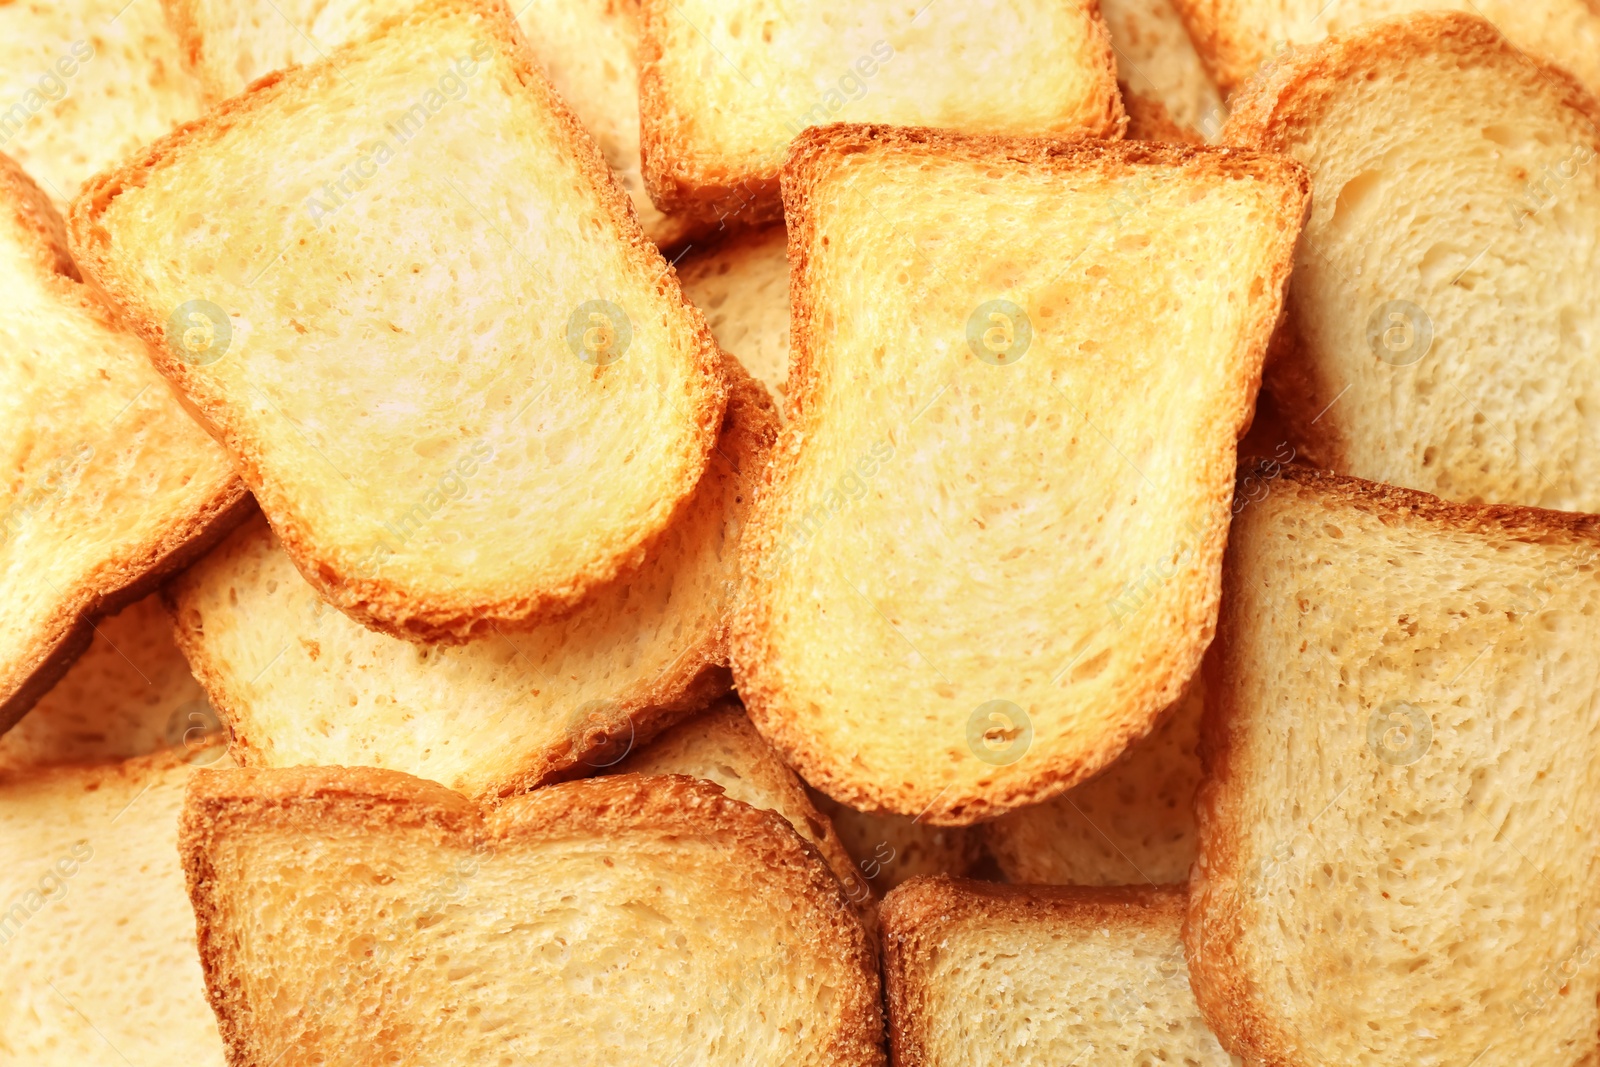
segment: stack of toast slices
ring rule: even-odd
[[[1063,1067],[1156,1063],[1206,1067],[1595,1067],[1600,1041],[1600,665],[1600,378],[1600,12],[1587,0],[1418,5],[1400,0],[1015,0],[986,4],[813,0],[20,0],[0,7],[11,80],[0,119],[0,591],[0,1063],[40,1067],[748,1067]]]

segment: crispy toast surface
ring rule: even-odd
[[[746,534],[746,587],[732,629],[734,677],[753,720],[809,783],[844,803],[952,824],[970,823],[1058,794],[1104,767],[1180,696],[1211,636],[1237,438],[1246,425],[1309,191],[1303,170],[1287,160],[1229,150],[1155,144],[974,138],[927,130],[834,126],[803,136],[785,173],[795,313],[789,411]]]
[[[232,731],[243,766],[350,765],[383,767],[427,777],[475,797],[509,795],[564,774],[589,774],[616,763],[667,725],[727,691],[726,613],[739,579],[737,548],[753,487],[775,433],[775,418],[760,385],[732,363],[733,388],[719,445],[691,500],[639,573],[603,588],[568,618],[525,632],[497,632],[455,648],[429,649],[364,629],[327,606],[299,576],[262,522],[247,526],[171,586],[178,642]]]
[[[1126,123],[1115,81],[1115,62],[1097,6],[1088,0],[1012,0],[982,5],[900,5],[875,0],[842,7],[788,0],[643,0],[644,31],[640,88],[644,175],[652,197],[664,209],[739,225],[783,218],[778,179],[789,143],[807,126],[842,121],[950,128],[977,134],[1118,137]]]
[[[183,64],[178,44],[165,21],[159,0],[15,0],[0,6],[0,65],[7,82],[0,104],[0,149],[18,161],[63,212],[87,180],[175,127],[198,117],[203,109],[202,89]]]
[[[638,0],[517,0],[514,12],[531,48],[554,87],[593,136],[628,193],[646,235],[663,249],[679,243],[691,232],[690,220],[662,214],[645,193],[641,171],[637,82],[640,21]],[[413,5],[413,0],[164,0],[189,60],[214,101],[235,95],[257,78],[285,67],[312,63]]]
[[[1198,744],[1204,701],[1202,678],[1197,674],[1184,696],[1155,729],[1094,778],[1047,802],[1015,811],[983,825],[984,842],[1008,881],[1015,883],[1105,886],[1184,883],[1197,850],[1193,799],[1201,777]]]
[[[402,1062],[487,1063],[506,1055],[522,1062],[650,1067],[685,1057],[704,1064],[784,1063],[870,1067],[884,1063],[878,977],[867,938],[828,867],[782,817],[728,798],[714,785],[681,776],[612,775],[536,790],[488,814],[437,784],[382,770],[302,768],[207,774],[196,781],[185,809],[181,847],[197,919],[208,989],[235,1067]]]
[[[172,624],[158,594],[152,594],[97,622],[90,647],[14,727],[0,737],[0,770],[133,758],[170,747],[191,751],[218,743],[224,732],[173,637]]]
[[[1332,4],[1317,0],[1172,0],[1189,28],[1193,42],[1225,95],[1233,92],[1254,76],[1331,35],[1349,35],[1368,23],[1419,12],[1443,9],[1478,14],[1494,23],[1507,41],[1532,65],[1542,60],[1563,66],[1595,93],[1600,93],[1600,11],[1588,0],[1343,0]]]
[[[152,1067],[167,1064],[222,1067],[224,1054],[215,1019],[206,1002],[194,926],[176,846],[184,788],[195,769],[172,753],[160,753],[117,764],[0,770],[0,996],[0,1061],[31,1067]]]
[[[91,641],[94,618],[140,598],[163,576],[200,554],[246,512],[249,499],[222,449],[188,416],[150,365],[145,344],[120,326],[99,295],[82,283],[66,248],[61,221],[42,192],[11,159],[0,156],[0,283],[7,295],[8,311],[0,322],[0,471],[0,593],[7,608],[0,626],[0,732],[10,727],[56,682]]]
[[[1290,466],[1233,523],[1218,640],[1207,660],[1207,709],[1201,740],[1206,773],[1197,804],[1200,841],[1185,935],[1196,994],[1217,1035],[1240,1056],[1273,1067],[1444,1061],[1490,1067],[1591,1063],[1600,1024],[1600,974],[1586,964],[1600,916],[1591,798],[1600,793],[1600,664],[1588,651],[1600,636],[1600,517],[1519,508],[1454,505],[1424,494]]]
[[[770,391],[781,412],[787,396],[790,323],[790,277],[787,258],[787,234],[782,224],[742,232],[704,250],[690,252],[677,264],[684,295],[701,310],[720,346],[739,360]]]
[[[700,479],[715,440],[727,389],[715,341],[638,224],[599,151],[546,81],[507,9],[499,0],[427,0],[321,63],[265,79],[95,182],[76,203],[71,226],[79,261],[156,349],[158,363],[225,443],[295,564],[324,597],[364,625],[419,642],[461,642],[500,627],[529,626],[571,610],[594,588],[636,568]]]
[[[1185,26],[1171,0],[1102,0],[1100,7],[1110,35],[1126,110],[1131,120],[1126,135],[1131,139],[1184,141],[1198,144],[1216,138],[1226,116],[1222,97],[1197,52]],[[1171,124],[1171,129],[1162,128],[1162,120]]]
[[[686,775],[715,783],[730,797],[759,809],[777,812],[815,848],[844,887],[847,898],[870,929],[876,918],[876,895],[828,820],[812,803],[803,784],[757,732],[736,700],[729,698],[674,726],[615,766],[616,772],[649,775]]]
[[[983,838],[979,827],[937,826],[911,817],[883,812],[864,812],[844,805],[811,788],[812,801],[829,819],[845,847],[872,888],[881,896],[912,877],[937,875],[964,876],[972,872],[982,860]]]
[[[1189,984],[1180,937],[1184,897],[1179,887],[1102,889],[1002,885],[950,878],[917,878],[894,890],[883,907],[892,1052],[897,1067],[974,1067],[1002,1062],[1013,1067],[1059,1067],[1066,1064],[1182,1064],[1188,1067],[1237,1067],[1204,1024]]]
[[[1287,420],[1294,446],[1311,462],[1353,475],[1422,490],[1459,501],[1534,505],[1576,511],[1600,511],[1600,316],[1591,280],[1600,270],[1600,163],[1600,105],[1563,74],[1531,63],[1486,22],[1470,15],[1431,12],[1373,24],[1288,58],[1236,97],[1225,139],[1298,158],[1312,171],[1315,197],[1289,297],[1287,322],[1269,361],[1265,384]]]

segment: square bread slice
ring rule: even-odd
[[[1219,134],[1226,114],[1220,93],[1201,60],[1171,0],[1101,0],[1100,9],[1109,30],[1125,107],[1131,120],[1126,134],[1129,139],[1182,141],[1201,144]]]
[[[768,389],[778,403],[780,416],[787,396],[790,320],[790,278],[785,227],[781,224],[739,233],[709,248],[688,253],[676,264],[684,295],[702,311],[719,345],[738,359]]]
[[[1366,23],[1425,10],[1446,9],[1478,14],[1492,21],[1516,50],[1565,67],[1594,93],[1600,93],[1600,12],[1590,0],[1341,0],[1335,4],[1324,0],[1172,0],[1189,28],[1192,39],[1224,94],[1232,93],[1263,68],[1331,35],[1350,33]]]
[[[879,977],[870,944],[829,868],[781,816],[728,798],[716,786],[683,776],[615,775],[538,789],[488,814],[436,784],[385,770],[303,768],[209,773],[197,779],[185,809],[181,846],[200,936],[200,954],[232,1067],[306,1067],[310,1065],[551,1063],[571,1067],[661,1067],[666,1064],[879,1067],[884,1063]]]
[[[150,363],[145,342],[125,331],[97,293],[82,282],[67,251],[60,216],[14,161],[0,154],[0,290],[6,294],[7,312],[0,320],[0,604],[0,733],[9,728],[56,682],[91,641],[95,617],[139,599],[163,577],[202,553],[246,513],[249,498],[223,450],[188,416]]]
[[[883,910],[892,1057],[896,1067],[1058,1067],[1124,1064],[1181,1064],[1187,1067],[1231,1067],[1236,1064],[1207,1029],[1191,992],[1180,937],[1184,897],[1181,888],[1096,889],[1006,886],[949,878],[918,878],[890,893]]]
[[[795,313],[789,420],[780,436],[746,535],[746,584],[731,636],[735,679],[754,722],[810,784],[851,806],[964,825],[1055,796],[1094,774],[1145,733],[1182,693],[1213,631],[1237,440],[1247,423],[1309,193],[1305,172],[1293,162],[1246,151],[1157,144],[988,138],[905,128],[834,126],[805,133],[785,173]]]
[[[863,876],[880,896],[913,877],[937,875],[963,876],[973,872],[983,860],[983,839],[978,827],[938,826],[910,817],[880,812],[863,812],[846,806],[808,787],[813,803],[826,815]]]
[[[691,220],[662,214],[646,194],[642,178],[639,141],[638,57],[640,23],[639,0],[515,0],[516,18],[552,85],[591,134],[629,194],[645,234],[663,249],[678,244],[690,234]],[[360,38],[387,18],[413,7],[416,0],[164,0],[189,60],[214,101],[233,96],[262,75],[294,65],[303,65],[328,57],[339,45]]]
[[[1201,678],[1197,674],[1185,695],[1149,736],[1130,747],[1119,759],[1094,778],[1047,802],[1011,812],[983,826],[984,842],[1008,881],[1016,883],[1106,886],[1185,883],[1197,849],[1194,798],[1201,776],[1198,746],[1204,698]]]
[[[220,741],[222,732],[216,716],[174,639],[172,624],[158,594],[152,594],[97,622],[89,648],[13,728],[0,737],[0,770],[131,758],[173,746],[189,751]]]
[[[343,765],[383,767],[423,776],[475,797],[510,795],[556,777],[615,765],[636,745],[727,691],[726,614],[739,577],[737,548],[753,487],[775,433],[775,421],[760,385],[731,365],[734,384],[721,441],[695,494],[640,572],[596,591],[575,614],[526,632],[494,633],[456,648],[426,648],[367,630],[327,606],[297,572],[263,523],[252,523],[170,585],[178,642],[233,733],[237,761],[246,766]]]
[[[1335,1064],[1473,1064],[1479,1067],[1592,1065],[1600,1031],[1600,973],[1592,964],[1600,907],[1600,838],[1594,833],[1594,799],[1600,791],[1600,518],[1522,508],[1457,506],[1420,493],[1291,466],[1233,522],[1218,639],[1207,662],[1207,710],[1201,747],[1207,773],[1198,798],[1199,847],[1185,937],[1196,995],[1221,1041],[1247,1060],[1277,1067]]]
[[[96,181],[76,203],[71,227],[78,259],[157,350],[157,363],[225,441],[294,563],[328,600],[368,627],[419,642],[461,642],[503,626],[528,627],[573,609],[596,587],[637,568],[703,474],[726,399],[719,352],[701,316],[683,301],[670,268],[644,236],[598,149],[550,87],[501,0],[428,0],[328,61],[265,80]]]
[[[640,90],[644,178],[653,199],[664,210],[740,225],[783,218],[778,179],[790,141],[811,125],[840,121],[926,126],[997,135],[1119,137],[1125,124],[1108,35],[1093,0],[1020,0],[998,5],[866,2],[844,5],[798,0],[643,0],[643,39]]]
[[[757,732],[736,700],[730,698],[675,726],[616,765],[615,772],[648,775],[686,775],[715,783],[732,799],[782,815],[800,836],[812,845],[844,887],[846,896],[868,929],[876,929],[876,895],[826,817],[812,803],[803,784]]]
[[[224,1052],[216,1021],[206,1001],[193,917],[176,848],[184,788],[195,769],[170,752],[120,763],[0,772],[0,983],[0,1062],[19,1067],[223,1067]]]
[[[63,212],[88,179],[181,124],[197,118],[204,108],[201,87],[185,67],[177,41],[163,17],[161,0],[15,0],[0,5],[0,69],[5,71],[4,97],[0,97],[0,150],[17,160]]]
[[[1461,501],[1534,505],[1572,511],[1600,512],[1600,308],[1593,279],[1600,273],[1600,126],[1600,103],[1560,72],[1532,64],[1488,23],[1467,14],[1430,13],[1377,23],[1287,59],[1236,98],[1224,139],[1299,159],[1311,170],[1316,197],[1291,288],[1286,326],[1269,361],[1265,383],[1289,423],[1294,447],[1316,465]]]

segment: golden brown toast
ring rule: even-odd
[[[461,642],[501,627],[528,627],[570,611],[599,586],[638,568],[698,482],[714,445],[726,395],[721,356],[700,314],[684,302],[669,267],[644,234],[599,150],[546,80],[503,0],[426,0],[318,64],[266,78],[92,184],[76,203],[71,227],[77,259],[157,352],[157,364],[222,439],[298,569],[323,597],[367,627],[419,642]]]
[[[310,1064],[556,1062],[575,1067],[642,1067],[677,1062],[743,1067],[752,1063],[876,1067],[885,1063],[878,977],[868,940],[827,865],[781,816],[727,798],[717,786],[683,776],[609,776],[535,790],[489,813],[434,783],[371,768],[210,772],[197,779],[185,808],[181,842],[208,989],[234,1067],[305,1067]]]
[[[1238,435],[1245,429],[1310,191],[1302,168],[1278,157],[1196,146],[978,138],[931,130],[832,125],[799,139],[785,175],[795,313],[789,411],[746,533],[746,591],[733,618],[733,670],[750,717],[806,781],[844,803],[959,826],[1047,799],[1090,777],[1151,728],[1193,675],[1213,627]],[[994,241],[996,218],[1007,218],[1007,241]]]

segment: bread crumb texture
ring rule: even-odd
[[[892,1050],[898,1067],[981,1067],[999,1062],[1019,1067],[1112,1063],[1180,1067],[1238,1067],[1207,1028],[1190,989],[1180,936],[1184,893],[1178,888],[1129,887],[1117,890],[1010,886],[948,878],[918,878],[892,892],[883,909]]]
[[[1534,505],[1572,511],[1600,512],[1600,315],[1591,280],[1600,272],[1600,105],[1564,75],[1531,62],[1486,22],[1468,15],[1437,13],[1379,23],[1291,58],[1237,97],[1225,139],[1291,155],[1312,170],[1315,196],[1291,289],[1285,352],[1268,367],[1267,386],[1295,429],[1295,442],[1312,461],[1359,477],[1415,488],[1459,501]]]
[[[883,1067],[883,1028],[874,955],[834,876],[781,817],[724,797],[718,787],[680,776],[619,775],[559,785],[519,797],[487,817],[457,794],[392,771],[306,769],[212,774],[190,796],[183,823],[183,846],[211,995],[235,1064],[309,1067],[361,1049],[363,1062],[465,1063],[531,1062],[551,1057],[571,1065],[650,1067],[686,1057],[707,1065],[783,1063],[832,1067]]]
[[[430,0],[324,63],[265,79],[96,183],[75,205],[74,253],[157,348],[159,364],[220,433],[295,564],[326,598],[365,625],[407,639],[443,643],[543,621],[572,608],[598,585],[636,569],[705,470],[726,399],[720,356],[701,316],[683,302],[671,270],[644,236],[599,151],[545,80],[506,8],[463,0]]]
[[[1307,198],[1304,172],[1279,158],[1201,147],[969,138],[936,131],[833,126],[798,143],[786,176],[796,311],[788,413],[745,538],[748,590],[735,612],[732,662],[751,717],[807,781],[844,803],[949,824],[966,824],[1059,794],[1108,764],[1182,694],[1212,630],[1235,459]]]
[[[1241,512],[1230,543],[1224,614],[1211,660],[1203,744],[1208,774],[1198,801],[1200,842],[1186,935],[1196,993],[1218,1035],[1238,1054],[1269,1064],[1476,1063],[1495,1066],[1591,1064],[1600,1027],[1600,973],[1593,967],[1600,896],[1594,874],[1600,850],[1589,800],[1599,791],[1600,663],[1589,651],[1600,638],[1600,518],[1514,508],[1478,509],[1446,504],[1424,494],[1288,467],[1271,492]]]

